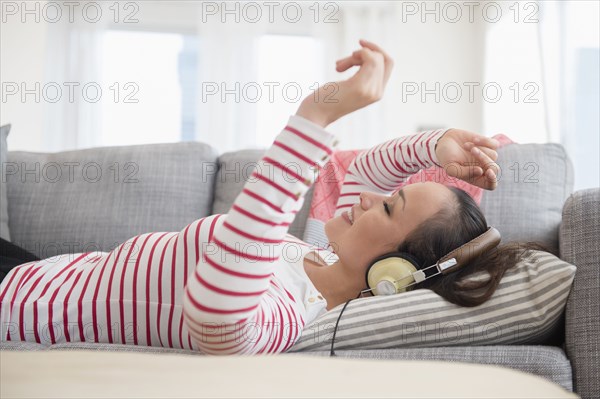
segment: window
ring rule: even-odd
[[[109,30],[103,34],[101,48],[101,74],[103,93],[101,104],[101,132],[100,145],[125,145],[190,140],[194,138],[195,128],[195,99],[197,68],[197,39],[193,36],[169,33],[138,32]]]
[[[562,21],[568,34],[563,38],[562,49],[562,55],[566,58],[563,80],[564,90],[569,101],[564,104],[564,120],[561,127],[563,131],[563,142],[573,162],[575,170],[575,190],[598,186],[600,182],[600,126],[598,114],[600,107],[600,58],[598,17],[600,10],[597,2],[565,4],[566,12],[561,14]]]
[[[546,61],[543,65],[547,83],[548,113],[550,132],[553,140],[563,144],[574,166],[575,190],[598,186],[600,182],[600,125],[598,115],[600,107],[600,49],[598,17],[600,12],[599,2],[541,2],[541,40],[544,47]]]
[[[101,74],[104,86],[111,88],[102,99],[101,114],[101,134],[100,145],[124,145],[191,140],[200,140],[210,144],[211,137],[197,136],[198,104],[197,100],[198,80],[198,41],[197,37],[173,33],[136,32],[110,30],[103,34]],[[247,131],[256,137],[254,143],[257,148],[269,147],[286,122],[289,116],[295,113],[301,101],[322,82],[321,59],[321,48],[318,40],[309,36],[277,35],[262,35],[256,42],[255,53],[258,74],[255,82],[242,82],[251,85],[244,92],[244,98],[249,104],[235,104],[239,108],[256,103],[256,132]]]

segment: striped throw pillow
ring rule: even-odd
[[[397,295],[355,299],[347,307],[340,319],[334,349],[383,349],[388,348],[515,344],[534,344],[545,343],[561,326],[561,318],[576,270],[575,266],[564,261],[549,253],[540,251],[530,251],[512,268],[507,271],[493,296],[483,304],[476,307],[462,307],[446,301],[431,290],[420,289]],[[342,304],[321,316],[305,327],[301,337],[289,352],[329,350],[335,324],[343,305]]]

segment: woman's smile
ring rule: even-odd
[[[349,210],[342,213],[342,218],[351,225],[355,224],[354,223],[354,206],[352,206]]]
[[[349,211],[344,211],[346,212],[343,212],[341,216],[342,216],[342,217],[348,224],[352,225],[352,223],[349,216]]]

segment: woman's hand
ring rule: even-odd
[[[449,176],[458,178],[476,186],[489,190],[494,190],[497,185],[497,175],[499,168],[495,162],[497,159],[497,154],[496,150],[499,144],[497,140],[474,133],[459,129],[449,129],[438,141],[435,151],[439,162]]]
[[[324,127],[345,115],[364,107],[381,99],[393,66],[393,60],[378,46],[361,38],[359,42],[362,48],[352,53],[352,55],[337,61],[335,70],[342,72],[354,66],[359,66],[359,70],[348,80],[324,84],[306,98],[305,97],[296,114]]]

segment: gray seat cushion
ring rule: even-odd
[[[0,350],[5,351],[35,351],[44,350],[48,349],[48,346],[40,344],[30,342],[12,341],[2,341],[0,344]]]
[[[502,243],[513,241],[538,241],[546,245],[554,254],[558,255],[558,231],[561,221],[563,204],[572,191],[574,182],[572,165],[562,145],[550,143],[548,144],[513,144],[502,147],[498,150],[498,163],[500,167],[499,182],[497,189],[493,191],[484,191],[481,206],[489,225],[496,227],[502,235]]]
[[[257,162],[263,155],[266,150],[242,150],[225,153],[219,157],[219,170],[215,180],[214,201],[212,211],[213,214],[222,214],[228,212],[237,196],[242,190],[246,182],[251,176],[257,164]],[[310,204],[313,192],[313,187],[305,194],[304,203],[290,227],[288,233],[296,237],[302,239],[305,230],[306,222],[310,209]]]
[[[502,366],[541,376],[558,384],[568,390],[572,390],[572,375],[569,361],[561,348],[549,346],[466,346],[464,347],[424,348],[406,349],[364,350],[336,350],[335,354],[340,357],[388,360],[436,360],[485,364]],[[304,355],[329,356],[330,351],[320,351],[312,352],[293,352],[285,355]]]
[[[193,221],[210,214],[214,174],[208,173],[216,167],[217,153],[213,148],[203,143],[179,143],[97,148],[55,153],[9,152],[6,166],[9,220],[12,241],[40,257],[45,258],[64,253],[88,252],[97,250],[108,251],[135,235],[148,232],[177,231]]]

